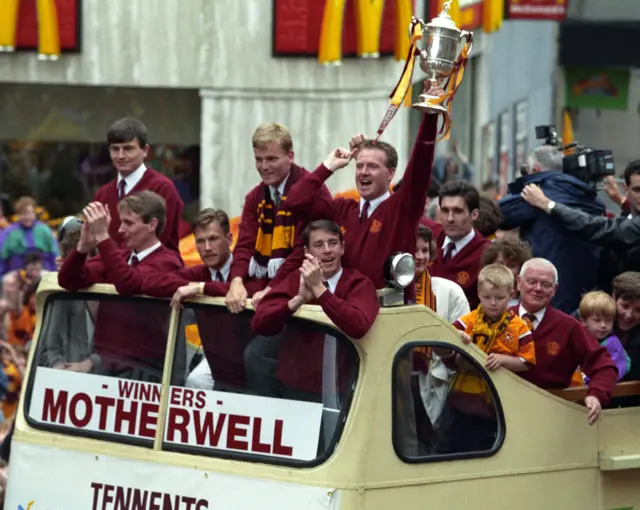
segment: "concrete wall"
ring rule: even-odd
[[[499,114],[508,109],[511,113],[513,123],[514,105],[522,100],[528,100],[528,151],[540,143],[535,140],[535,126],[554,123],[554,107],[556,71],[556,50],[557,24],[552,22],[536,21],[506,21],[502,26],[501,30],[485,37],[484,49],[480,62],[480,72],[477,94],[477,126],[479,130],[489,121],[498,121]],[[513,161],[513,125],[509,143],[509,160]],[[518,169],[512,169],[516,174]]]
[[[39,62],[34,53],[0,54],[0,82],[138,87],[185,88],[200,90],[202,100],[201,117],[201,205],[226,208],[232,216],[240,212],[245,194],[257,183],[250,140],[253,131],[260,122],[275,121],[284,123],[292,132],[298,163],[313,169],[334,146],[347,144],[351,135],[361,132],[373,136],[387,108],[389,95],[400,75],[404,63],[388,58],[373,60],[349,60],[337,67],[322,67],[312,58],[272,58],[272,2],[268,0],[162,0],[160,9],[158,0],[83,0],[82,54],[64,56],[57,62]],[[399,113],[384,137],[398,148],[400,153],[399,178],[407,159],[408,113]],[[354,185],[352,166],[331,179],[330,186],[334,192]],[[422,12],[422,1],[416,11]]]

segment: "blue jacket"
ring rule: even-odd
[[[558,171],[544,171],[519,178],[509,185],[509,194],[498,202],[504,218],[501,228],[506,230],[520,227],[520,237],[530,244],[534,257],[544,257],[554,264],[559,274],[559,286],[551,305],[568,314],[577,308],[582,294],[597,287],[601,248],[589,242],[580,239],[561,226],[558,222],[543,211],[529,205],[521,199],[520,194],[526,184],[537,184],[549,199],[592,215],[603,215],[606,207],[597,197],[597,192],[584,182]]]

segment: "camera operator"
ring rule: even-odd
[[[524,187],[521,193],[522,199],[532,206],[539,209],[548,215],[549,220],[583,239],[613,250],[618,258],[618,266],[614,273],[619,274],[626,271],[640,271],[640,216],[636,215],[613,218],[601,216],[592,216],[570,205],[558,203],[542,189],[533,185]]]
[[[597,197],[596,191],[585,182],[563,172],[563,153],[558,146],[560,144],[555,133],[551,128],[552,136],[547,137],[545,144],[535,149],[528,158],[528,168],[523,176],[510,184],[508,194],[498,202],[504,219],[501,229],[508,230],[520,227],[520,237],[530,244],[534,257],[541,257],[550,261],[558,270],[560,277],[558,290],[552,302],[552,306],[566,313],[570,313],[576,309],[583,293],[596,287],[598,282],[598,268],[600,260],[601,248],[588,241],[589,238],[573,236],[556,221],[524,200],[520,193],[529,185],[538,186],[541,191],[553,201],[582,211],[585,216],[604,214],[605,206]]]

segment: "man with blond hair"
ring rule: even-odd
[[[229,275],[230,287],[225,300],[230,312],[237,313],[244,309],[248,295],[244,282],[248,277],[262,281],[262,289],[253,296],[253,306],[257,306],[260,300],[273,286],[282,281],[290,272],[299,268],[305,258],[301,236],[305,224],[301,214],[293,214],[287,206],[287,196],[292,186],[309,172],[295,164],[292,138],[286,127],[277,123],[266,123],[258,126],[252,138],[256,168],[262,181],[246,195],[232,264]],[[318,195],[330,196],[329,191],[323,186]]]

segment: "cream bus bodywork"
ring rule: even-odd
[[[640,507],[640,436],[638,429],[640,410],[633,408],[605,410],[596,425],[588,426],[585,407],[533,386],[507,370],[500,369],[489,375],[498,397],[505,424],[496,453],[487,456],[449,459],[444,457],[405,462],[398,457],[393,440],[393,372],[395,355],[409,344],[436,342],[455,348],[481,364],[486,357],[475,346],[464,346],[453,328],[423,306],[382,308],[376,323],[365,338],[353,342],[360,358],[358,377],[346,423],[334,451],[326,461],[314,467],[302,468],[162,451],[163,420],[159,418],[153,449],[97,440],[32,428],[25,418],[25,395],[28,384],[24,384],[14,432],[6,506],[13,509],[31,506],[31,510],[113,509],[114,502],[104,501],[106,486],[124,486],[184,496],[175,507],[167,506],[160,497],[137,508],[295,509],[386,510],[390,508],[449,510],[467,508],[476,510],[517,509],[607,510]],[[53,274],[44,278],[37,295],[38,323],[25,381],[35,366],[34,360],[46,297],[61,291]],[[306,306],[295,315],[300,319],[334,328],[318,307]],[[179,314],[173,311],[170,322],[167,361],[172,360]],[[166,362],[159,415],[167,410],[170,362]],[[99,294],[115,294],[111,286],[99,285],[89,290]],[[213,307],[224,307],[222,299],[201,298],[200,302]]]

